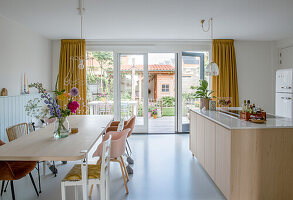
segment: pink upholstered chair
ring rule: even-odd
[[[117,162],[120,164],[121,170],[123,177],[124,182],[126,191],[126,194],[128,194],[128,189],[126,179],[129,181],[128,173],[127,173],[125,165],[122,157],[125,152],[126,146],[126,139],[131,129],[127,128],[129,129],[125,129],[122,131],[121,132],[113,131],[108,132],[104,135],[103,140],[104,141],[108,139],[110,135],[112,136],[111,143],[111,151],[110,155],[111,161],[116,162]],[[103,142],[99,144],[96,151],[94,152],[93,157],[101,157],[102,153],[103,146]],[[92,186],[91,188],[90,195],[91,195],[92,190]]]
[[[127,159],[128,164],[126,168],[128,173],[131,174],[133,174],[133,170],[130,166],[129,164],[134,164],[134,160],[131,157],[132,151],[127,139],[126,138],[126,143],[128,147],[128,150],[126,147]],[[130,137],[133,131],[135,124],[136,117],[134,114],[131,118],[126,121],[124,121],[124,129],[130,128],[131,129],[127,137],[128,138]],[[120,121],[113,121],[110,125],[106,130],[106,132],[113,131],[117,131]]]

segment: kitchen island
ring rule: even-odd
[[[198,160],[208,174],[227,199],[238,200],[258,200],[293,199],[293,121],[287,118],[275,117],[271,115],[267,118],[266,124],[257,124],[247,121],[241,120],[238,118],[219,111],[205,111],[193,108],[190,112],[190,149],[192,153]]]

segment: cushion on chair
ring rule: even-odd
[[[130,129],[126,129],[120,132],[111,131],[106,133],[103,139],[103,141],[107,140],[111,134],[111,149],[110,156],[111,158],[115,158],[120,156],[124,154],[125,150],[125,141]],[[93,155],[93,157],[97,157],[97,156],[101,157],[102,156],[103,146],[103,142],[101,142],[98,146],[96,150]]]
[[[1,139],[0,142],[0,146],[4,145],[5,144]]]
[[[127,137],[130,137],[131,133],[132,134],[135,124],[135,122],[136,116],[132,116],[127,122],[124,126],[124,129],[129,129],[127,128],[131,129],[130,132],[129,132]]]
[[[0,161],[0,180],[16,180],[20,179],[30,173],[36,166],[37,162],[35,161]],[[0,140],[0,146],[5,144],[4,142]]]
[[[29,173],[36,167],[37,163],[38,162],[32,161],[0,161],[0,180],[16,180],[21,179],[21,178],[26,176]],[[0,146],[5,144],[4,142],[0,140]]]
[[[1,161],[0,164],[0,180],[17,180],[22,178],[31,172],[36,166],[37,162],[33,161]]]
[[[76,164],[65,177],[63,180],[64,181],[77,181],[82,179],[81,169],[81,165],[80,164]],[[101,169],[101,165],[91,164],[89,165],[88,166],[88,179],[99,179],[100,177]]]
[[[135,124],[135,122],[136,116],[132,116],[129,120],[125,121],[124,122],[124,128],[123,128],[124,130],[129,128],[131,129],[130,132],[129,132],[127,137],[130,137],[133,131]],[[121,122],[118,121],[114,121],[116,122],[112,122],[108,128],[106,129],[106,133],[112,131],[117,131],[119,123]]]
[[[106,129],[106,133],[112,131],[117,131],[118,127],[119,126],[111,126],[107,128]]]

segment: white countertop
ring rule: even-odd
[[[203,110],[197,109],[191,109],[191,111],[195,112],[204,117],[228,129],[254,129],[275,128],[293,128],[293,120],[288,118],[279,117],[271,118],[267,118],[267,119],[266,123],[262,124],[258,124],[240,119],[218,111]]]

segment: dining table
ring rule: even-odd
[[[87,174],[88,170],[88,154],[95,144],[103,134],[108,126],[113,120],[113,115],[72,115],[67,118],[71,128],[78,128],[78,133],[72,134],[65,138],[55,139],[53,136],[54,128],[54,124],[50,124],[44,128],[41,128],[33,132],[12,141],[4,145],[0,146],[0,160],[5,161],[76,161],[80,160],[81,164],[82,178],[82,186],[83,200],[88,200],[88,178]]]

